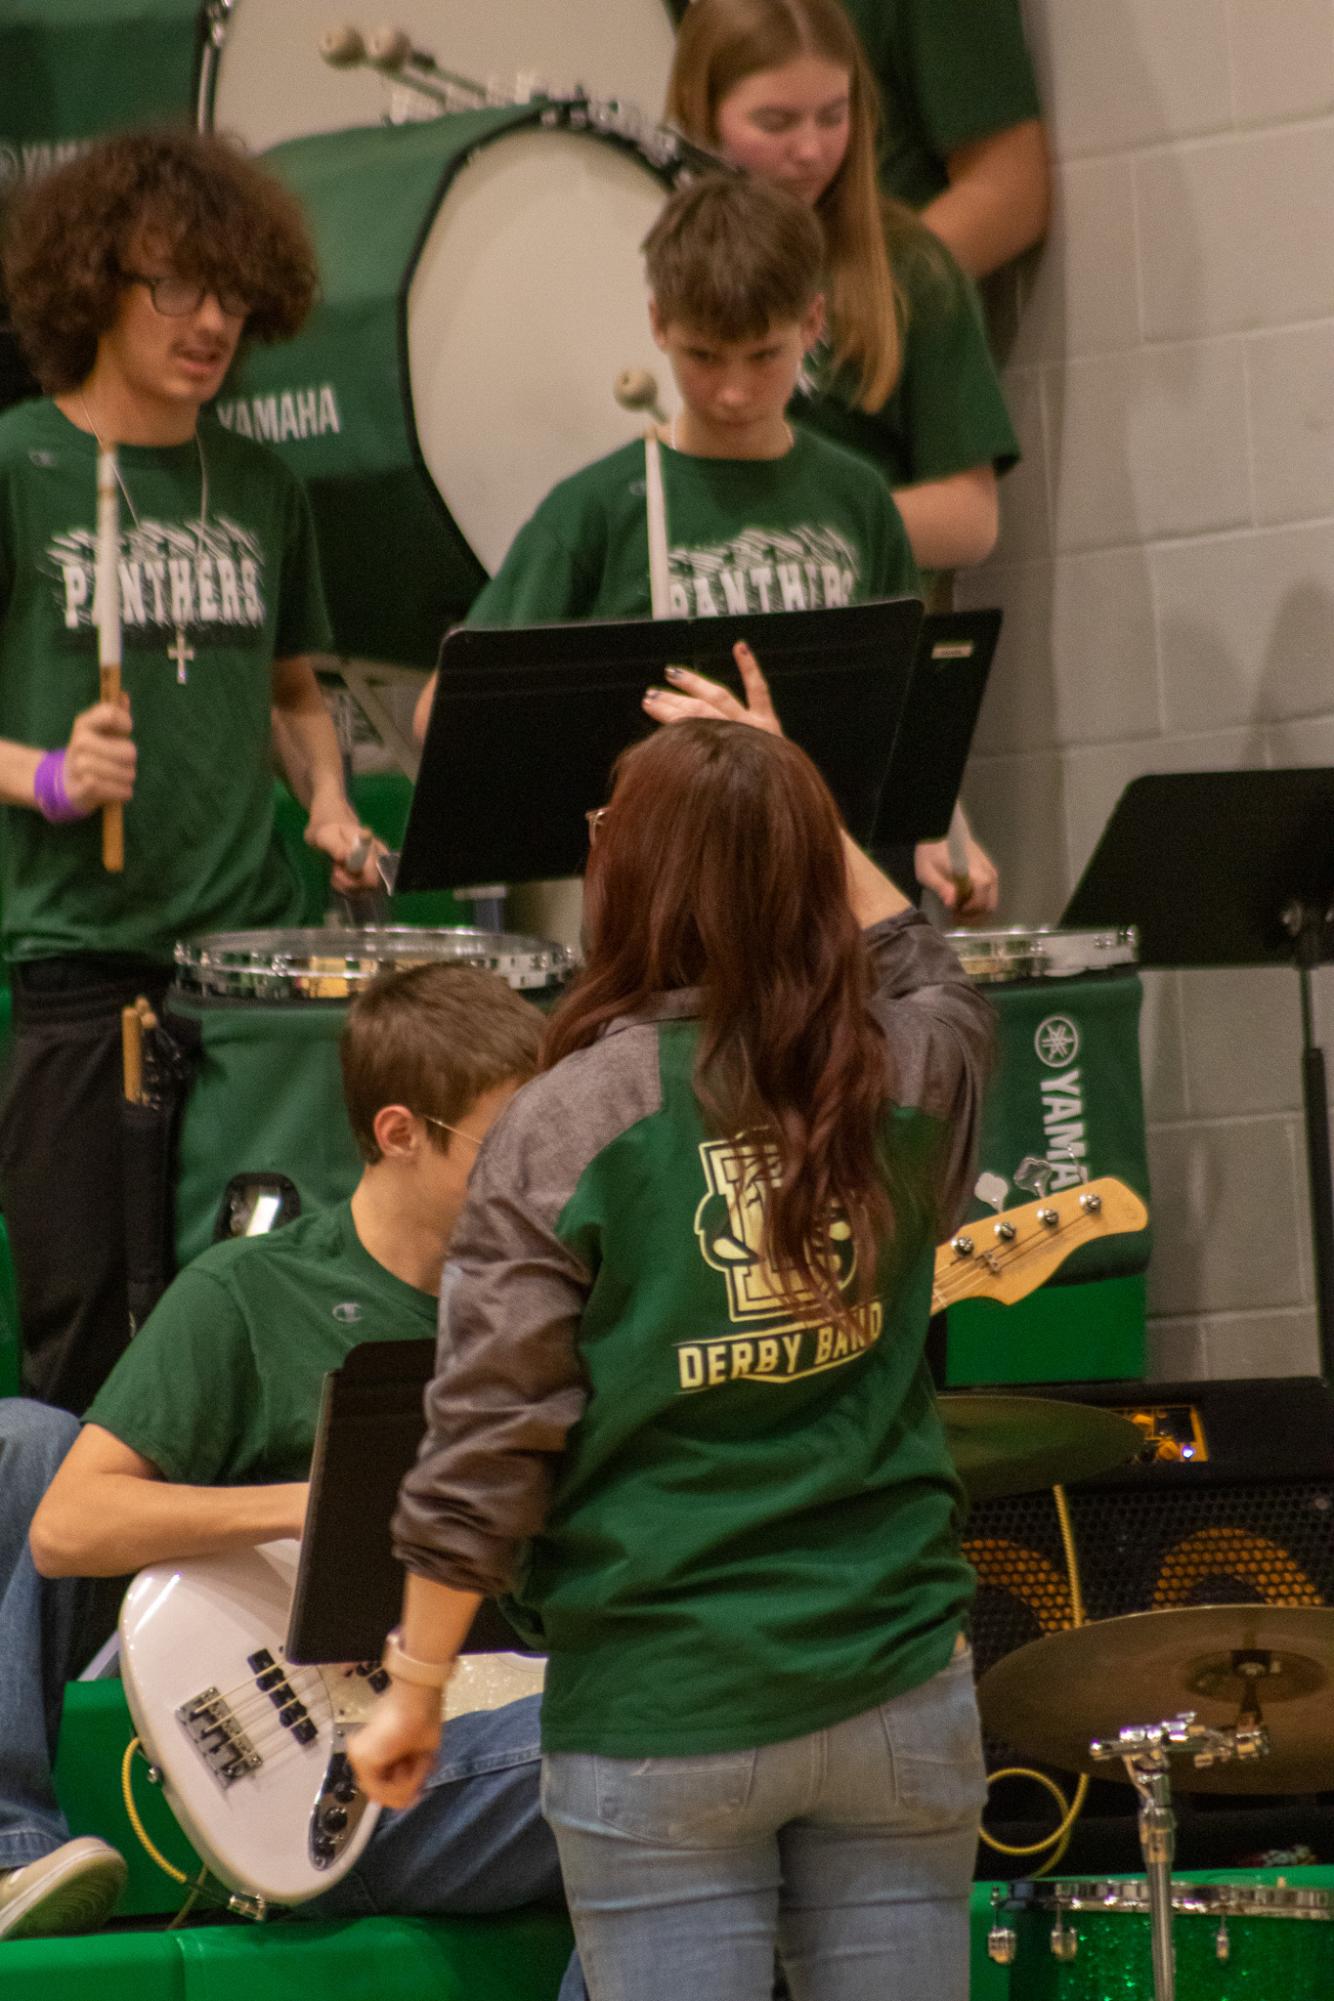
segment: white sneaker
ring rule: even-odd
[[[128,1867],[119,1852],[98,1838],[84,1837],[68,1841],[49,1854],[23,1866],[0,1872],[0,1940],[94,1932],[109,1918],[127,1883]]]

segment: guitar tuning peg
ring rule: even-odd
[[[978,1176],[975,1186],[975,1195],[978,1200],[995,1209],[998,1214],[1005,1208],[1009,1193],[1009,1185],[1004,1178],[993,1172],[987,1171]]]
[[[1013,1178],[1015,1186],[1033,1193],[1041,1200],[1045,1200],[1057,1169],[1055,1163],[1043,1157],[1029,1155],[1023,1158],[1016,1169]]]

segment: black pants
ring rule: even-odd
[[[167,968],[118,959],[89,957],[32,961],[13,968],[15,1039],[9,1092],[0,1119],[0,1198],[15,1264],[23,1348],[23,1387],[27,1393],[81,1415],[129,1339],[129,1312],[126,1294],[125,1203],[120,1104],[122,1089],[120,1009],[142,992],[160,1010],[170,976]]]

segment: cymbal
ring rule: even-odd
[[[1264,1670],[1255,1678],[1262,1717],[1271,1739],[1268,1756],[1197,1768],[1185,1754],[1171,1758],[1171,1782],[1175,1790],[1226,1793],[1292,1793],[1334,1789],[1334,1608],[1237,1604],[1166,1608],[1099,1621],[1041,1638],[1005,1656],[981,1678],[978,1694],[985,1731],[1027,1756],[1058,1767],[1109,1779],[1126,1778],[1123,1765],[1090,1758],[1091,1741],[1113,1739],[1124,1726],[1155,1723],[1191,1709],[1205,1725],[1234,1724],[1251,1680],[1239,1671],[1247,1656]]]
[[[1115,1468],[1131,1459],[1144,1445],[1144,1434],[1130,1420],[1101,1407],[1056,1399],[1013,1395],[946,1392],[939,1395],[938,1402],[950,1455],[973,1503],[1077,1481]]]

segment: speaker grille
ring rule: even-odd
[[[1086,1616],[1093,1621],[1163,1607],[1244,1602],[1310,1606],[1334,1604],[1334,1481],[1202,1487],[1195,1491],[1147,1486],[1068,1494]],[[1047,1493],[989,1502],[973,1510],[963,1545],[980,1578],[972,1635],[979,1673],[1021,1645],[1073,1623],[1065,1559],[1053,1498]]]

